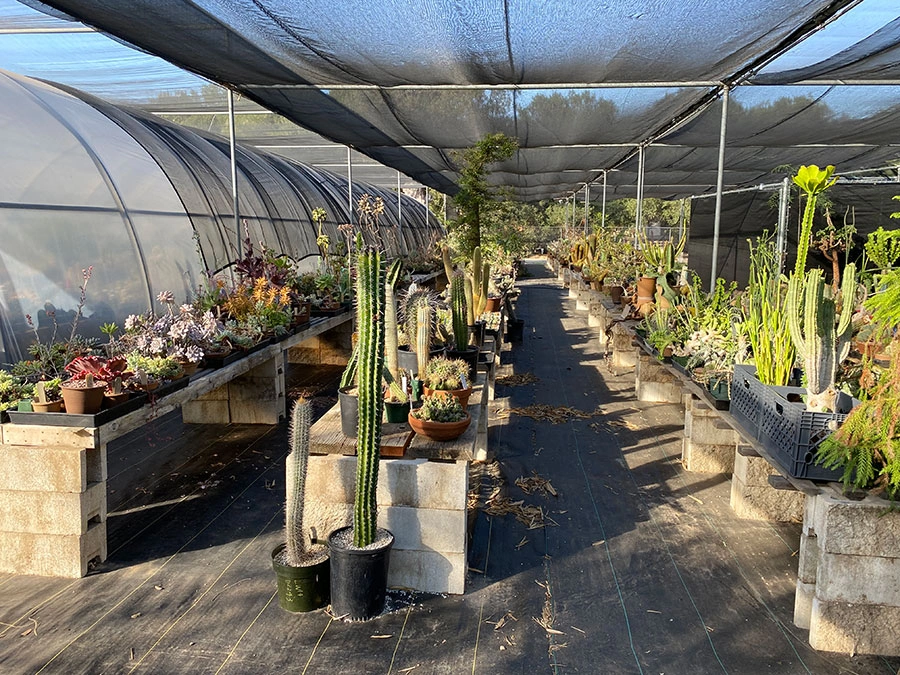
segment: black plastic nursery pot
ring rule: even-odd
[[[331,596],[332,614],[337,617],[347,617],[353,620],[367,620],[375,617],[383,612],[386,600],[387,580],[390,558],[390,552],[394,542],[394,537],[389,531],[378,528],[378,534],[386,533],[386,543],[376,548],[357,549],[352,547],[352,527],[345,527],[332,532],[328,537],[331,565]]]
[[[347,388],[343,389],[339,389],[339,407],[341,418],[341,430],[345,437],[352,438],[356,438],[357,432],[359,412],[358,399],[356,393],[347,393]]]
[[[469,372],[470,382],[473,382],[477,374],[477,366],[480,351],[478,347],[471,346],[464,350],[459,350],[446,348],[446,356],[450,359],[460,359],[465,361],[469,367]]]
[[[282,543],[272,551],[272,560],[273,568],[276,574],[279,605],[284,610],[295,613],[312,611],[326,606],[330,600],[330,563],[328,558],[321,562],[307,567],[294,567],[277,563],[277,558],[285,548],[287,544]]]
[[[517,320],[507,322],[506,335],[507,342],[514,343],[522,342],[524,333],[524,325],[525,323],[523,319],[515,319]]]
[[[407,417],[411,407],[408,401],[403,403],[395,401],[390,401],[386,400],[384,404],[385,406],[385,421],[388,423],[403,423],[407,421]]]

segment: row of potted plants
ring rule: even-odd
[[[900,230],[878,230],[868,235],[858,264],[847,261],[854,231],[851,224],[835,227],[826,209],[827,227],[813,233],[813,219],[819,198],[834,183],[833,168],[801,167],[793,179],[806,196],[796,264],[789,276],[781,275],[779,255],[772,237],[765,233],[751,243],[750,283],[742,292],[720,278],[711,293],[704,293],[697,277],[679,284],[670,269],[680,246],[679,241],[661,245],[642,242],[645,261],[657,260],[657,287],[652,298],[638,298],[643,319],[638,330],[650,349],[672,360],[704,386],[717,390],[721,398],[740,396],[731,404],[735,415],[769,450],[783,452],[784,468],[799,477],[842,479],[848,488],[880,490],[892,499],[900,496],[900,407],[895,405],[897,388],[896,372],[900,340]],[[807,269],[808,252],[813,245],[832,263],[828,283],[822,268]],[[740,372],[741,389],[728,391],[737,368]],[[773,405],[745,398],[753,390]],[[835,434],[830,430],[843,423]]]

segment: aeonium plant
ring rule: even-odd
[[[214,345],[216,336],[221,327],[209,309],[205,311],[188,304],[182,304],[176,311],[173,294],[169,291],[163,291],[157,296],[157,300],[166,307],[166,312],[160,317],[151,312],[141,315],[130,315],[125,322],[125,334],[120,341],[122,352],[134,352],[147,357],[171,357],[177,360],[198,363],[202,360],[204,353]]]

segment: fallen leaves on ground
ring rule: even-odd
[[[503,376],[496,378],[495,384],[505,386],[519,386],[533,384],[539,382],[539,378],[530,372],[521,373]]]
[[[542,477],[535,472],[531,476],[518,478],[515,483],[522,491],[529,495],[538,492],[543,492],[552,496],[557,497],[558,493],[548,479]]]
[[[587,412],[568,406],[552,406],[545,404],[538,404],[519,408],[505,408],[497,411],[497,418],[504,418],[514,414],[528,417],[541,421],[548,421],[554,424],[561,424],[573,419],[588,419],[596,415],[602,414],[602,410],[598,408],[591,412]]]

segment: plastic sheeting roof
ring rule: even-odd
[[[764,181],[775,164],[837,163],[839,171],[878,166],[895,159],[900,105],[900,27],[895,0],[703,0],[659,2],[618,0],[614,3],[432,0],[428,2],[352,0],[338,4],[315,0],[53,0],[46,4],[193,72],[226,85],[311,130],[348,145],[435,188],[452,193],[456,176],[451,150],[471,145],[486,133],[500,131],[520,138],[521,151],[497,170],[491,180],[512,187],[519,198],[530,200],[563,196],[604,174],[614,195],[633,193],[637,167],[636,145],[646,145],[645,195],[674,196],[710,191],[714,184],[721,112],[718,101],[723,85],[736,86],[729,103],[725,185],[729,188]],[[851,78],[879,86],[843,86]]]

